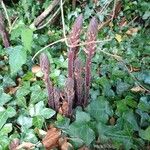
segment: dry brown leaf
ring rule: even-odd
[[[15,94],[18,88],[19,87],[10,87],[9,89],[9,93],[10,95]]]
[[[132,90],[130,91],[135,92],[145,92],[145,90],[139,86],[136,86],[130,89]]]
[[[126,32],[127,35],[132,35],[138,32],[139,28],[131,28],[127,31]]]
[[[17,139],[13,139],[10,144],[9,146],[9,150],[16,150],[16,149],[19,145],[20,142],[19,139],[15,138]]]
[[[72,145],[68,142],[66,137],[64,138],[60,138],[59,141],[59,146],[60,150],[68,150],[73,149]]]
[[[114,125],[115,123],[115,118],[113,117],[111,117],[109,121],[111,125]]]
[[[49,150],[53,148],[58,147],[58,142],[61,135],[61,131],[58,129],[53,127],[49,129],[46,135],[43,139],[42,142],[44,146],[47,150]]]
[[[39,73],[37,72],[41,71],[41,69],[39,65],[34,65],[32,68],[32,73]]]
[[[15,150],[25,149],[30,150],[35,148],[35,144],[28,142],[24,142],[15,148],[17,149]]]
[[[67,101],[63,101],[63,103],[61,107],[59,109],[59,113],[63,115],[67,115],[68,113],[69,106]]]
[[[119,24],[120,27],[123,27],[127,25],[126,17],[123,17]]]

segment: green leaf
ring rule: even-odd
[[[100,97],[99,100],[92,101],[87,108],[88,113],[94,118],[98,121],[101,121],[105,123],[108,121],[110,115],[111,116],[113,115],[113,111],[109,105],[108,101],[107,101],[102,97]]]
[[[125,148],[125,150],[128,150],[132,148],[133,146],[133,142],[131,134],[129,131],[121,130],[116,126],[108,126],[101,123],[100,122],[97,126],[98,131],[100,139],[102,142],[106,142],[107,141],[112,140],[112,143],[113,141],[115,147],[119,149],[123,144],[123,148]]]
[[[150,110],[150,100],[149,102],[147,97],[142,97],[141,96],[140,101],[138,105],[138,108],[145,112],[148,112],[149,114]]]
[[[128,83],[119,81],[117,84],[117,89],[116,87],[117,94],[121,95],[122,94],[129,89],[130,85]]]
[[[22,134],[21,138],[23,141],[30,142],[32,141],[33,144],[36,144],[38,141],[37,136],[36,138],[35,131],[33,129],[23,128],[22,129]]]
[[[41,129],[43,125],[44,121],[44,118],[41,116],[36,116],[32,118],[34,119],[33,120],[32,124],[36,127]]]
[[[5,75],[3,78],[3,87],[5,88],[9,87],[16,86],[16,84],[10,77]]]
[[[6,111],[5,109],[1,111],[0,112],[0,130],[6,122],[8,118],[9,118],[13,117],[16,113],[16,112],[13,107],[8,107]]]
[[[34,85],[36,86],[31,87],[31,91],[32,91],[31,95],[30,104],[34,104],[43,100],[46,98],[46,94],[41,88],[39,85]]]
[[[82,139],[83,141],[86,145],[90,145],[91,143],[95,138],[95,134],[93,130],[86,124],[80,123],[82,124],[75,122],[77,123],[72,123],[69,127],[68,131],[67,131],[70,136],[74,138]]]
[[[4,93],[2,88],[0,88],[0,106],[2,106],[8,102],[12,99],[11,96],[5,93]]]
[[[122,118],[128,122],[131,126],[133,130],[138,131],[139,129],[139,125],[138,127],[137,121],[134,114],[132,110],[127,110],[129,111],[124,112],[122,116]]]
[[[55,115],[56,112],[52,109],[48,108],[43,108],[40,113],[45,119],[48,119]]]
[[[6,110],[1,112],[0,113],[0,130],[6,122],[8,118],[9,118]]]
[[[22,46],[14,46],[16,47],[11,47],[8,49],[9,57],[9,62],[11,73],[12,75],[16,74],[19,70],[21,70],[22,65],[26,63],[26,59],[27,55],[26,57],[26,52],[23,48]]]
[[[7,123],[7,125],[6,123],[0,131],[0,135],[3,134],[1,135],[6,135],[12,131],[12,123]]]
[[[9,146],[10,141],[8,137],[9,136],[3,135],[1,136],[0,137],[0,149],[3,150],[7,150],[8,148],[8,144]]]
[[[85,112],[81,111],[78,110],[76,113],[76,118],[75,122],[80,123],[85,123],[90,121],[90,119],[91,119],[89,114]]]
[[[18,124],[27,128],[30,128],[32,125],[32,119],[33,118],[29,117],[23,115],[20,115],[17,120],[17,122]]]
[[[18,97],[17,97],[16,101],[17,105],[22,107],[27,108],[26,101],[25,97],[21,96],[20,96]]]
[[[44,107],[44,103],[45,102],[41,101],[36,104],[37,105],[30,104],[29,108],[29,112],[31,117],[39,115],[41,115],[41,109],[42,111]]]
[[[31,49],[33,37],[33,30],[32,30],[29,28],[23,28],[22,30],[21,37],[23,44],[26,50],[28,50],[31,54]]]
[[[19,88],[16,93],[16,97],[22,97],[27,96],[30,92],[30,83],[29,82],[25,82],[23,86],[19,87]]]
[[[16,115],[16,111],[13,107],[9,106],[6,111],[7,111],[7,114],[9,118],[11,118],[15,116]]]
[[[150,125],[148,128],[144,130],[140,130],[139,132],[139,136],[144,139],[150,141]]]

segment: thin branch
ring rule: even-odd
[[[36,18],[32,24],[36,27],[47,17],[58,4],[60,0],[54,0],[43,13],[42,11],[42,14],[41,14]]]
[[[41,49],[33,56],[32,61],[36,58],[35,57],[45,50],[49,47],[56,44],[60,42],[64,42],[68,40],[64,38],[62,39],[61,39],[47,45]],[[73,48],[71,47],[83,46],[88,44],[97,43],[102,43],[107,42],[113,40],[111,39],[108,39],[104,40],[98,41],[84,42],[80,44],[74,45],[68,45],[68,47]]]
[[[112,13],[111,21],[112,23],[114,16],[115,18],[115,12],[116,14],[115,10],[116,12],[116,1],[118,0],[114,0],[113,12]]]
[[[58,40],[54,42],[49,44],[41,49],[33,56],[32,61],[34,60],[37,55],[38,55],[46,49],[51,46],[60,42],[64,42],[65,40],[66,39],[62,39]]]
[[[4,5],[3,0],[0,1],[5,13],[7,21],[8,21],[9,29],[11,29],[11,22],[9,17],[7,11],[5,4]]]
[[[14,25],[15,27],[15,24],[19,17],[16,17],[12,24],[11,29],[10,27],[9,33],[11,33],[11,30],[12,32]]]
[[[63,29],[63,35],[65,40],[65,44],[69,47],[68,41],[67,40],[65,26],[64,15],[63,8],[63,4],[62,0],[60,0],[61,14],[62,21]]]
[[[37,30],[43,29],[45,27],[49,24],[50,24],[50,23],[53,19],[58,13],[60,10],[60,8],[57,9],[57,10],[47,22],[41,26],[36,29]]]
[[[130,71],[127,66],[125,61],[124,61],[122,57],[115,54],[115,55],[108,52],[106,52],[100,49],[98,49],[99,51],[111,57],[115,58],[115,59],[123,64],[128,73],[137,84],[146,91],[150,93],[150,90],[143,86],[137,79]]]

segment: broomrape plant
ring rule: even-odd
[[[87,33],[87,37],[86,44],[84,52],[85,50],[86,57],[85,70],[83,70],[83,66],[81,61],[78,57],[78,52],[79,47],[77,46],[79,43],[80,38],[80,34],[82,27],[83,17],[81,14],[76,20],[73,26],[70,34],[68,37],[68,42],[70,46],[70,48],[68,54],[68,77],[66,81],[65,86],[63,91],[61,91],[52,85],[52,83],[49,77],[50,68],[50,64],[47,56],[43,52],[40,56],[40,65],[41,69],[44,74],[44,79],[47,91],[48,91],[48,106],[52,108],[59,112],[61,111],[62,114],[66,116],[71,117],[71,116],[73,112],[73,107],[79,106],[86,107],[89,102],[89,94],[91,79],[91,61],[93,56],[94,56],[96,48],[96,44],[91,42],[96,41],[96,38],[98,30],[98,25],[97,18],[93,17],[90,22]],[[60,94],[63,93],[63,95]]]

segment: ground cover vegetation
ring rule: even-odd
[[[38,150],[51,149],[70,150],[68,149],[86,150],[117,149],[128,150],[132,149],[137,150],[141,149],[146,150],[150,150],[150,37],[150,2],[147,0],[135,0],[131,1],[127,0],[92,0],[86,1],[74,0],[70,1],[66,0],[0,0],[0,150],[8,150],[33,149]]]

